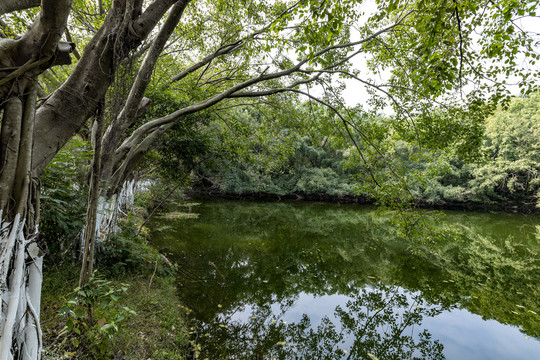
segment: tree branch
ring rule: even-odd
[[[116,151],[115,159],[114,163],[118,164],[145,135],[149,132],[164,125],[173,123],[177,121],[182,117],[208,108],[218,103],[227,98],[235,97],[234,94],[253,85],[270,80],[282,78],[302,71],[301,67],[313,59],[319,57],[333,50],[357,46],[372,40],[398,26],[411,12],[409,12],[395,23],[380,30],[360,40],[344,44],[333,45],[320,50],[313,55],[300,61],[295,65],[287,69],[268,74],[262,73],[258,76],[247,80],[231,87],[207,99],[187,107],[178,110],[172,113],[144,124],[133,132],[130,137],[125,140]],[[281,88],[277,89],[273,89],[263,92],[252,93],[252,96],[264,96],[285,91],[290,88]],[[321,75],[317,75],[307,80],[300,80],[290,86],[294,87],[309,82],[315,81]],[[332,64],[327,67],[334,67],[342,63],[343,59]],[[249,96],[249,92],[242,93],[243,97]],[[359,54],[358,50],[355,54]]]
[[[2,0],[0,3],[0,15],[3,15],[12,12],[31,8],[40,6],[41,0]]]
[[[145,92],[150,81],[153,71],[161,53],[179,21],[187,5],[188,1],[180,1],[173,6],[165,23],[154,40],[138,72],[127,99],[124,107],[117,118],[108,128],[103,139],[103,155],[104,175],[105,180],[110,174],[110,165],[108,160],[114,152],[120,135],[137,119],[137,113]]]
[[[161,19],[167,11],[172,6],[176,3],[179,3],[179,5],[185,7],[192,0],[154,0],[148,7],[133,23],[131,30],[140,38],[143,39],[147,37],[155,26]]]
[[[171,0],[154,0],[144,13],[128,24],[129,31],[122,31],[117,27],[124,22],[126,7],[125,1],[115,0],[112,5],[102,26],[87,45],[84,53],[66,82],[49,97],[38,110],[36,118],[36,137],[34,149],[33,170],[36,175],[40,173],[59,150],[87,120],[94,113],[99,101],[104,95],[113,80],[117,65],[122,56],[126,56],[140,45],[170,7],[177,1]],[[115,41],[119,34],[125,34],[126,40],[119,42]],[[120,52],[115,48],[115,44],[123,46]],[[137,8],[141,2],[137,0],[134,4]],[[190,0],[179,0],[186,3]],[[62,0],[58,3],[67,1]]]

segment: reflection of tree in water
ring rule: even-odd
[[[444,359],[442,344],[431,338],[431,334],[426,330],[419,330],[424,318],[436,316],[444,310],[443,306],[425,303],[419,294],[405,293],[401,288],[378,286],[374,288],[369,287],[354,291],[344,307],[336,306],[333,318],[325,316],[319,324],[313,324],[305,313],[301,320],[295,323],[287,323],[282,320],[288,311],[294,305],[296,298],[291,298],[282,304],[278,312],[274,312],[270,303],[253,308],[250,320],[245,322],[233,320],[234,312],[217,316],[215,322],[198,325],[200,331],[198,341],[203,349],[200,358],[219,359],[329,359],[393,359],[397,360],[414,359]]]
[[[159,233],[166,252],[174,251],[173,259],[180,264],[179,295],[205,329],[198,335],[210,334],[198,342],[204,343],[208,359],[266,359],[271,358],[296,359],[369,359],[368,352],[380,359],[436,359],[438,344],[419,332],[414,318],[415,334],[412,338],[408,327],[404,333],[407,337],[398,338],[399,331],[390,326],[374,325],[373,332],[360,333],[369,309],[367,295],[357,291],[377,279],[386,284],[395,284],[421,295],[429,301],[462,307],[484,318],[518,326],[526,335],[537,338],[540,333],[540,314],[538,281],[540,277],[539,238],[530,233],[514,238],[510,233],[513,227],[508,223],[508,231],[497,234],[504,223],[499,217],[490,218],[495,223],[498,218],[502,224],[482,235],[475,219],[458,233],[454,232],[432,243],[416,243],[398,237],[386,217],[353,208],[323,205],[257,204],[227,203],[223,205],[202,206],[200,219],[179,222],[173,231]],[[280,323],[270,304],[284,304],[283,312],[300,294],[324,295],[351,294],[360,308],[345,307],[319,324],[301,322],[293,325]],[[255,311],[254,318],[245,324],[224,319],[246,309]],[[398,304],[393,316],[403,315],[406,307]],[[405,318],[389,319],[386,324],[404,324]],[[389,292],[378,287],[375,292]],[[382,321],[375,317],[370,324]],[[415,345],[418,350],[410,354]],[[427,316],[425,310],[419,315]]]

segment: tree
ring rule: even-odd
[[[534,14],[536,2],[522,3],[511,1],[477,3],[383,0],[372,13],[362,17],[363,4],[352,0],[311,0],[267,2],[263,0],[235,1],[177,0],[113,0],[96,4],[75,0],[72,21],[83,21],[90,32],[66,25],[71,9],[71,0],[6,0],[0,6],[0,15],[8,14],[4,22],[8,29],[15,21],[10,12],[41,5],[31,28],[0,40],[0,103],[2,108],[0,198],[2,230],[0,261],[1,330],[0,359],[19,357],[35,359],[39,357],[39,265],[42,254],[36,244],[39,201],[38,176],[59,150],[92,116],[100,117],[105,108],[107,93],[122,68],[131,62],[137,70],[121,109],[112,113],[104,125],[100,159],[94,175],[110,186],[104,193],[112,197],[129,177],[147,149],[169,129],[189,115],[226,101],[236,104],[240,101],[292,92],[329,107],[349,133],[356,130],[348,120],[337,87],[329,85],[339,77],[353,78],[373,92],[372,102],[375,111],[389,104],[395,107],[398,117],[411,128],[438,120],[430,114],[433,107],[443,109],[455,124],[480,121],[506,93],[502,81],[488,87],[484,79],[514,72],[517,65],[514,55],[524,51],[536,59],[532,38],[512,21],[517,17]],[[148,104],[143,95],[159,66],[161,85],[183,93],[184,106],[158,118],[142,123],[137,121]],[[65,80],[38,104],[37,99],[39,74],[55,65],[67,64],[74,44],[60,41],[64,32],[67,37],[88,34],[83,52]],[[479,87],[460,98],[453,93],[472,83]],[[391,73],[384,83],[374,81],[381,68]],[[356,70],[350,60],[363,55],[366,65]],[[315,84],[323,86],[325,93],[319,97],[308,90]],[[523,72],[525,88],[537,79]],[[473,35],[476,28],[483,28],[484,35],[478,42]],[[491,68],[485,65],[488,61],[507,61]],[[96,21],[87,21],[80,13],[90,14]],[[146,54],[141,64],[137,60],[141,54]]]
[[[486,139],[484,147],[490,159],[480,166],[472,166],[469,170],[473,177],[469,184],[470,192],[480,198],[514,200],[528,202],[533,205],[536,196],[537,205],[540,185],[540,148],[537,140],[540,133],[540,126],[538,110],[540,94],[536,93],[527,98],[515,98],[506,111],[498,111],[486,121]]]
[[[38,358],[41,347],[39,315],[41,284],[41,264],[43,253],[38,245],[40,240],[36,230],[39,220],[39,189],[37,180],[32,175],[32,154],[35,136],[35,119],[37,92],[37,78],[40,73],[51,66],[69,63],[72,44],[62,43],[60,39],[65,27],[70,7],[70,1],[44,2],[40,14],[26,33],[20,39],[1,39],[0,59],[2,70],[0,84],[0,96],[2,104],[2,111],[0,160],[2,167],[0,178],[0,216],[1,220],[0,283],[1,312],[0,323],[2,334],[0,342],[0,359],[11,359],[15,353],[20,354],[22,358]],[[17,2],[7,2],[2,6],[9,9],[9,5]]]

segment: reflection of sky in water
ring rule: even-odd
[[[434,317],[425,316],[421,327],[411,328],[406,331],[415,335],[426,328],[432,335],[432,340],[439,340],[444,346],[444,353],[446,360],[531,360],[540,359],[540,342],[533,338],[528,338],[515,327],[501,324],[494,320],[484,320],[479,316],[462,309],[456,309],[449,311],[445,311]],[[301,293],[293,305],[282,314],[281,306],[278,302],[272,305],[272,312],[280,322],[298,323],[304,314],[308,316],[313,327],[317,326],[326,315],[336,326],[340,323],[334,315],[334,311],[337,306],[345,307],[350,297],[343,295],[329,295],[315,296],[311,294]],[[236,313],[231,318],[232,322],[247,322],[251,316],[253,309],[250,305]],[[348,338],[339,348],[350,349],[353,339]]]
[[[518,359],[529,360],[540,359],[540,342],[533,338],[528,338],[515,327],[501,324],[494,320],[484,321],[480,316],[472,314],[465,310],[454,310],[450,312],[445,312],[434,318],[426,318],[422,325],[430,330],[434,337],[439,339],[445,346],[444,352],[448,360],[457,359],[462,360],[514,360]]]
[[[347,313],[347,302],[357,300],[359,307],[364,307],[365,301],[354,288],[373,281],[366,279],[386,279],[385,283],[423,291],[431,299],[438,298],[445,299],[447,303],[484,304],[488,308],[471,306],[472,310],[491,318],[498,318],[527,327],[528,333],[536,333],[537,318],[508,315],[504,305],[530,307],[539,313],[533,283],[538,281],[538,262],[525,249],[538,253],[538,218],[499,214],[453,212],[445,219],[445,223],[466,225],[467,243],[443,244],[442,253],[433,258],[414,255],[402,242],[395,242],[384,217],[371,218],[369,209],[344,206],[297,204],[224,203],[200,206],[200,219],[182,223],[169,232],[159,233],[160,246],[168,252],[176,252],[185,272],[183,295],[188,305],[201,315],[199,321],[210,320],[204,331],[209,333],[208,349],[217,349],[210,359],[268,359],[259,356],[276,354],[276,343],[285,340],[292,350],[283,359],[290,359],[295,350],[313,349],[314,342],[295,340],[293,323],[297,325],[306,313],[314,331],[326,316],[339,330],[341,322],[334,309],[339,306]],[[514,326],[503,325],[493,320],[484,321],[481,317],[464,310],[443,311],[433,318],[421,312],[422,323],[406,329],[405,333],[418,343],[419,335],[425,328],[443,346],[446,360],[540,360],[540,340],[528,338]],[[374,338],[390,328],[391,320],[387,323],[379,322]],[[365,349],[381,349],[389,343],[390,336],[381,336],[383,346],[366,345]],[[485,293],[477,285],[495,274]],[[250,340],[252,335],[267,342],[258,349]],[[339,348],[349,350],[355,339],[351,335]],[[405,310],[401,307],[392,311],[399,323]],[[291,298],[290,307],[282,307],[276,299]],[[410,305],[414,295],[401,288]],[[349,314],[353,317],[365,313],[365,308]],[[378,286],[368,287],[368,291],[383,292]],[[471,300],[474,294],[482,294],[477,303]],[[393,358],[401,360],[402,353],[395,352]],[[311,292],[335,294],[314,296]],[[414,356],[423,359],[417,347]],[[527,293],[522,302],[519,295],[522,291]],[[230,317],[236,306],[241,309]],[[302,359],[319,359],[302,355]],[[276,326],[286,321],[288,326]]]

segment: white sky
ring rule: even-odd
[[[365,106],[367,100],[370,96],[367,92],[365,86],[352,79],[344,80],[346,88],[343,94],[345,101],[348,106],[354,106],[359,104]],[[540,32],[540,17],[530,18],[531,17],[518,20],[515,24],[525,31],[536,33]],[[533,65],[530,64],[530,59],[527,59],[524,54],[518,54],[518,58],[523,59],[519,62],[523,64],[532,71],[540,71],[540,63]],[[353,63],[355,68],[360,68],[365,67],[365,59],[358,57]],[[375,1],[370,1],[365,4],[368,13],[376,10]],[[518,85],[508,86],[513,95],[519,95],[520,91]],[[518,83],[520,78],[514,77],[512,78],[506,79],[508,83]],[[536,45],[540,45],[540,36],[536,35],[535,37],[538,44]],[[381,84],[385,80],[384,75],[380,79]],[[393,113],[390,109],[384,113]],[[538,50],[540,53],[540,46]]]

